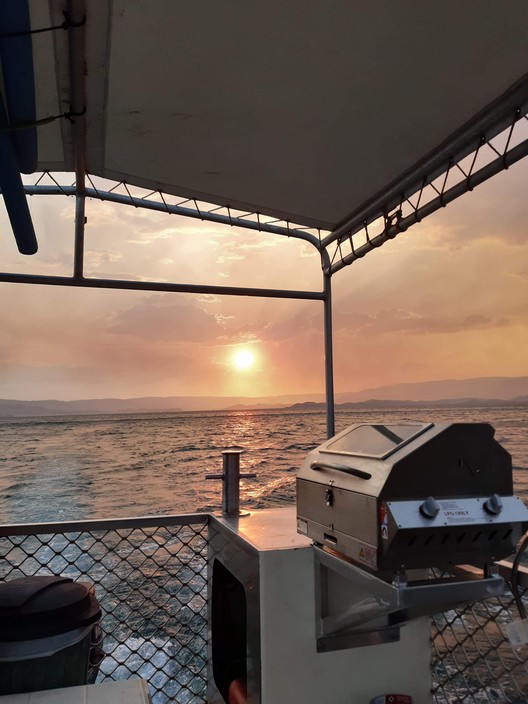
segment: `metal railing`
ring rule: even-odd
[[[100,641],[94,649],[93,677],[97,681],[126,679],[136,676],[147,680],[153,703],[201,704],[206,702],[207,676],[207,574],[208,514],[187,515],[46,524],[0,526],[0,582],[22,576],[59,574],[89,581],[94,585],[103,613]],[[508,591],[504,596],[469,605],[435,616],[432,631],[432,696],[434,704],[525,704],[528,700],[528,644],[516,650],[509,643],[504,628],[517,615],[512,595]],[[521,570],[520,584],[524,600],[528,607],[528,570]],[[503,576],[509,580],[510,568],[507,563],[500,563]]]
[[[126,679],[137,676],[147,680],[153,703],[176,702],[184,704],[200,704],[206,701],[207,665],[207,515],[194,515],[0,527],[0,581],[33,575],[63,575],[76,579],[85,579],[93,584],[102,609],[101,636],[92,651],[94,657],[92,678],[97,681]]]
[[[510,643],[504,628],[513,620],[520,618],[511,591],[507,590],[503,596],[473,603],[435,616],[432,623],[432,652],[433,704],[525,704],[528,700],[528,644],[516,649]],[[520,592],[524,603],[528,608],[528,570],[520,568],[519,580]],[[502,575],[508,583],[511,577],[511,563],[501,562],[499,566]]]

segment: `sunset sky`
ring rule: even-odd
[[[320,392],[324,389],[322,303],[276,300],[28,286],[0,283],[0,398],[57,399],[185,395],[265,395]],[[333,277],[336,392],[344,392],[402,382],[485,376],[528,375],[528,203],[526,195],[528,164],[526,159]],[[228,228],[127,207],[89,201],[86,235],[86,276],[321,290],[319,256],[310,246],[295,240]],[[35,257],[18,256],[2,203],[0,213],[0,269],[11,272],[71,275],[74,200],[62,197],[30,198],[40,249]],[[245,362],[233,363],[233,355],[245,348]]]

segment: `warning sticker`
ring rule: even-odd
[[[376,550],[373,546],[362,543],[359,543],[359,549],[358,560],[363,563],[375,569],[377,566],[377,557]]]
[[[379,510],[380,520],[380,527],[381,535],[382,539],[387,540],[389,536],[388,531],[388,515],[387,504],[381,501]]]
[[[308,532],[308,528],[307,521],[299,518],[297,520],[297,528],[298,532],[306,535]]]
[[[475,517],[471,517],[468,512],[461,512],[457,513],[449,512],[444,512],[443,517],[445,522],[451,524],[461,523],[465,524],[470,523],[477,523],[480,521]]]
[[[465,505],[455,500],[440,501],[441,511],[439,517],[443,519],[445,523],[451,524],[464,523],[464,524],[481,522],[482,518],[474,513],[467,504]]]

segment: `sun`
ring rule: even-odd
[[[253,365],[255,361],[255,357],[249,350],[245,349],[239,349],[233,354],[232,361],[233,365],[236,369],[241,371],[250,369]]]

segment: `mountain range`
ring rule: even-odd
[[[66,401],[56,400],[35,400],[31,401],[0,399],[0,417],[16,417],[87,414],[161,412],[274,408],[293,407],[313,407],[324,403],[324,393],[288,394],[264,397],[234,397],[188,396],[90,399]],[[335,395],[337,404],[357,404],[375,406],[385,405],[426,404],[434,403],[445,405],[478,404],[494,404],[498,402],[528,403],[528,377],[481,377],[472,379],[444,380],[397,384],[351,392],[340,392]]]

